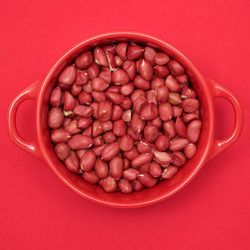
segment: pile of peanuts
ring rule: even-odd
[[[188,159],[192,158],[196,152],[196,147],[200,134],[202,123],[200,119],[199,104],[196,93],[192,88],[184,68],[180,63],[161,51],[152,47],[139,45],[135,43],[122,42],[115,44],[97,47],[81,54],[69,65],[65,67],[60,74],[56,85],[53,89],[50,98],[50,104],[48,116],[48,125],[51,130],[51,137],[57,157],[64,162],[65,167],[72,172],[81,175],[84,180],[92,184],[98,184],[107,192],[115,192],[130,193],[155,186],[158,182],[172,178]]]

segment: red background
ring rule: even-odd
[[[247,129],[250,120],[249,109],[250,21],[250,2],[246,0],[217,0],[205,1],[195,0],[183,1],[179,0],[171,1],[148,0],[104,1],[93,0],[89,1],[8,1],[0,0],[0,7],[0,94],[0,150],[0,250],[15,249],[110,249],[228,249],[250,249],[249,229],[250,215],[250,158],[249,143],[250,133]],[[245,128],[239,141],[232,147],[207,163],[197,177],[183,190],[168,200],[150,207],[128,210],[109,208],[88,201],[75,194],[60,182],[46,164],[15,146],[7,136],[6,121],[7,107],[14,96],[35,80],[48,71],[58,57],[78,41],[99,33],[122,30],[139,31],[154,35],[173,44],[184,52],[203,73],[229,88],[240,98],[245,110]],[[233,120],[232,109],[226,101],[215,101],[217,118],[216,125],[218,138],[223,138],[230,133]],[[34,117],[34,108],[31,102],[27,102],[20,107],[18,117],[18,128],[25,138],[35,138]]]

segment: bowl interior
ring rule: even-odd
[[[115,33],[98,36],[85,41],[79,44],[66,53],[53,67],[45,80],[41,90],[38,102],[37,119],[39,139],[39,143],[41,148],[42,153],[48,163],[62,181],[75,191],[81,195],[92,200],[108,205],[122,207],[133,207],[147,205],[163,199],[170,196],[180,189],[197,173],[207,156],[210,145],[211,137],[213,130],[213,126],[212,119],[213,113],[210,100],[209,88],[199,73],[189,60],[173,47],[166,43],[155,38],[146,35],[131,33]],[[55,155],[54,150],[49,137],[49,130],[47,124],[48,102],[51,91],[56,82],[58,75],[63,68],[74,60],[79,54],[96,46],[113,43],[119,41],[132,41],[144,45],[149,45],[165,52],[180,62],[184,66],[193,86],[197,93],[201,104],[201,117],[203,125],[195,156],[184,165],[172,179],[162,182],[155,187],[126,195],[119,193],[105,193],[100,186],[88,184],[80,177],[68,171]]]

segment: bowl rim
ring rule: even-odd
[[[204,153],[199,162],[189,176],[170,192],[167,192],[155,198],[150,197],[147,201],[143,202],[125,203],[107,201],[87,194],[77,188],[73,181],[64,177],[61,172],[57,170],[46,152],[46,148],[42,139],[43,131],[41,124],[41,110],[45,93],[52,80],[53,76],[60,65],[79,49],[87,45],[89,45],[104,39],[120,39],[125,37],[129,40],[139,39],[140,40],[147,40],[151,43],[154,43],[166,48],[178,57],[182,59],[189,68],[189,69],[195,76],[200,83],[207,98],[211,98],[211,91],[204,78],[189,59],[178,49],[172,45],[154,36],[139,32],[121,31],[116,32],[102,33],[81,41],[72,47],[58,59],[49,71],[42,83],[40,91],[37,100],[37,108],[36,117],[38,141],[39,146],[43,157],[60,180],[70,188],[81,196],[88,199],[101,204],[113,207],[126,208],[132,208],[141,207],[154,204],[172,196],[179,191],[191,181],[203,166],[210,153],[214,129],[214,112],[212,102],[207,102],[208,112],[211,117],[209,120],[207,135],[207,144],[204,150]]]

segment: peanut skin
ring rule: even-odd
[[[99,44],[92,47],[87,51],[79,51],[75,58],[59,72],[58,76],[53,83],[48,101],[49,106],[47,120],[50,131],[50,139],[56,156],[65,166],[71,172],[82,176],[82,180],[92,185],[99,185],[96,190],[101,189],[106,192],[119,192],[128,196],[133,192],[137,192],[143,189],[154,187],[158,182],[170,180],[189,161],[193,161],[199,146],[199,141],[202,131],[202,118],[203,112],[200,112],[199,88],[192,85],[191,71],[185,68],[175,55],[164,52],[159,48],[134,41],[124,40],[119,42],[115,41],[109,44]]]

